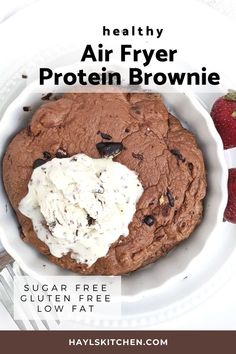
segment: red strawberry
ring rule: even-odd
[[[228,189],[228,201],[224,214],[224,219],[232,223],[236,223],[236,168],[234,168],[229,170]]]
[[[225,149],[236,147],[236,92],[229,92],[228,94],[217,99],[214,104],[211,111],[211,115],[215,124],[216,128],[221,136]]]

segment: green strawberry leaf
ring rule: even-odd
[[[224,99],[230,101],[236,101],[236,91],[232,91],[230,92],[224,96]]]

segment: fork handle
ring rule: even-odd
[[[6,265],[11,263],[15,260],[4,250],[2,251],[0,251],[0,271],[4,268],[5,268]]]

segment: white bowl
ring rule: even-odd
[[[220,266],[217,262],[208,270],[209,257],[205,252],[209,252],[207,245],[219,232],[227,199],[227,169],[224,158],[222,142],[208,113],[191,93],[180,93],[169,87],[169,92],[162,92],[165,101],[170,110],[178,117],[182,124],[195,134],[199,145],[203,152],[207,173],[207,194],[204,204],[204,216],[202,221],[188,240],[183,242],[165,257],[151,265],[122,278],[122,292],[125,317],[142,315],[142,302],[146,301],[145,313],[171,306],[184,297],[190,296],[197,288],[203,284],[215,273]],[[0,187],[0,227],[0,238],[6,250],[18,263],[25,272],[34,277],[49,275],[70,275],[73,274],[51,263],[42,255],[33,248],[22,241],[19,234],[18,223],[10,205],[2,183]],[[0,158],[2,159],[7,146],[12,137],[25,126],[33,113],[23,112],[22,107],[30,105],[33,111],[41,104],[41,93],[36,94],[34,82],[25,88],[6,110],[0,122]],[[180,281],[187,275],[195,275],[195,282],[188,281],[189,286],[185,287]]]

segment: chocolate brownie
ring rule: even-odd
[[[84,93],[66,94],[60,99],[43,104],[33,116],[29,126],[16,135],[8,147],[3,162],[3,175],[5,187],[22,229],[22,238],[48,257],[51,261],[64,268],[84,274],[94,274],[115,275],[128,273],[157,260],[189,236],[202,219],[203,201],[206,191],[206,180],[204,163],[202,154],[193,135],[181,126],[180,122],[168,112],[159,94],[137,93]],[[99,158],[100,154],[96,144],[109,141],[122,143],[123,149],[114,159],[137,173],[142,184],[144,191],[137,204],[133,219],[129,226],[129,236],[121,236],[116,242],[112,244],[107,255],[98,259],[90,268],[85,264],[77,263],[68,254],[60,258],[51,255],[46,244],[39,240],[33,229],[31,220],[19,212],[18,207],[20,201],[27,193],[28,184],[34,167],[52,157],[62,157],[82,153],[94,158]]]

